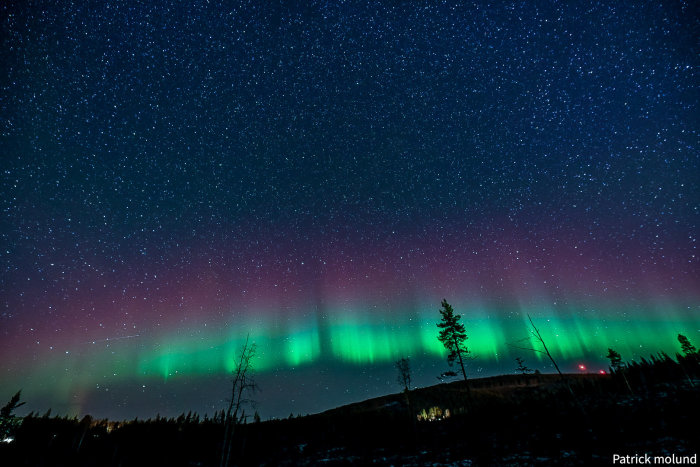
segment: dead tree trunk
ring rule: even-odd
[[[254,356],[256,348],[255,344],[249,344],[249,337],[247,337],[244,345],[241,350],[241,354],[233,372],[231,395],[228,408],[224,414],[224,436],[220,463],[220,467],[228,467],[231,462],[231,457],[232,449],[236,428],[241,422],[243,418],[243,406],[250,401],[243,396],[250,392],[254,392],[258,388],[251,375],[252,371],[252,363],[251,361]]]

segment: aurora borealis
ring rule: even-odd
[[[700,171],[698,153],[697,25],[686,3],[630,5],[597,1],[575,6],[542,2],[304,2],[157,2],[8,2],[2,5],[1,89],[2,129],[0,327],[0,397],[7,399],[21,387],[27,410],[127,418],[220,410],[225,404],[233,358],[248,334],[258,348],[259,411],[263,417],[312,412],[398,390],[393,361],[410,355],[416,385],[430,385],[448,368],[436,334],[440,299],[447,299],[463,317],[474,357],[467,366],[471,377],[514,372],[516,355],[543,372],[553,371],[541,355],[517,348],[529,346],[526,314],[531,314],[563,368],[573,372],[581,362],[594,371],[607,368],[605,353],[612,346],[627,360],[662,351],[676,353],[678,332],[700,344],[700,281],[697,246]]]

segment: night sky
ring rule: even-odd
[[[699,21],[689,2],[523,2],[465,3],[418,1],[201,2],[144,0],[107,2],[2,1],[0,61],[1,167],[0,404],[21,388],[29,410],[123,419],[219,410],[226,405],[233,359],[248,334],[257,346],[258,411],[264,417],[313,412],[399,390],[393,361],[410,355],[416,385],[428,385],[449,368],[437,338],[440,301],[445,297],[462,316],[475,358],[467,364],[470,377],[514,372],[516,355],[543,372],[554,371],[541,355],[514,348],[527,338],[526,313],[531,314],[563,368],[607,369],[607,347],[616,348],[626,361],[663,350],[675,354],[679,331],[700,345],[700,280],[697,244],[699,209],[698,107]]]

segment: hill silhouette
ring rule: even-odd
[[[369,399],[316,414],[239,425],[232,449],[232,465],[611,465],[613,455],[649,454],[663,456],[696,456],[698,434],[699,390],[697,358],[679,357],[677,362],[663,355],[626,366],[624,380],[621,374],[531,375],[508,375],[447,383]],[[7,465],[125,466],[129,465],[220,466],[223,431],[221,415],[202,418],[193,413],[177,417],[125,422],[30,415],[24,418],[11,443],[0,443],[0,464]]]

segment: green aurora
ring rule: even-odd
[[[278,319],[223,325],[211,331],[211,326],[186,332],[176,331],[155,336],[137,335],[138,343],[117,340],[82,344],[62,352],[58,349],[46,358],[44,365],[32,365],[38,373],[70,372],[74,375],[68,384],[77,385],[92,384],[105,378],[147,380],[154,378],[167,379],[179,376],[204,376],[230,373],[234,368],[236,356],[248,335],[256,345],[255,369],[260,372],[311,365],[320,360],[329,360],[357,366],[391,362],[404,356],[441,359],[446,354],[437,338],[436,313],[397,313],[390,316],[359,309],[334,309],[320,323],[317,317],[291,320],[281,327]],[[542,371],[548,371],[546,356],[525,349],[540,349],[529,331],[526,314],[532,316],[554,357],[565,362],[588,359],[604,368],[607,348],[612,346],[627,359],[635,359],[662,351],[672,355],[678,351],[676,337],[679,332],[695,338],[700,322],[696,310],[688,306],[667,306],[662,308],[619,307],[606,309],[594,308],[571,309],[564,313],[539,307],[501,310],[482,308],[461,313],[469,336],[467,344],[475,363],[487,367],[510,362],[515,356],[532,354],[540,363]],[[71,354],[70,365],[64,356]]]
[[[418,384],[434,384],[436,375],[448,369],[443,348],[437,338],[437,313],[400,310],[395,313],[380,313],[373,307],[331,307],[322,315],[289,313],[287,321],[271,314],[268,320],[255,319],[251,313],[234,322],[188,328],[172,328],[163,332],[90,342],[70,343],[35,356],[31,361],[21,360],[1,386],[5,389],[24,388],[23,396],[76,415],[85,414],[87,399],[106,396],[111,388],[128,387],[140,389],[159,387],[166,392],[190,381],[221,380],[234,369],[236,358],[247,337],[256,345],[255,370],[260,376],[325,367],[343,368],[351,374],[363,374],[364,370],[376,367],[390,369],[396,359],[407,356],[414,362],[428,362],[423,374],[413,374]],[[472,358],[468,364],[469,377],[473,377],[514,372],[516,356],[524,357],[530,367],[546,373],[555,371],[546,356],[527,349],[541,349],[530,333],[526,314],[531,315],[552,354],[564,371],[579,371],[578,364],[585,363],[586,371],[607,370],[607,347],[615,348],[627,362],[662,352],[672,355],[680,351],[676,336],[681,332],[697,343],[700,321],[697,306],[685,304],[669,304],[653,307],[644,306],[574,307],[515,306],[509,307],[463,305],[459,307],[469,336],[467,342]],[[392,391],[391,382],[387,382],[386,391]],[[123,404],[133,404],[133,396]]]

